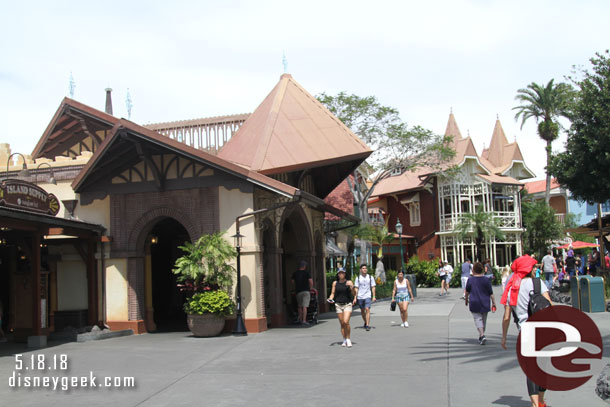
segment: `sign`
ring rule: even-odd
[[[579,387],[600,371],[602,367],[603,346],[600,331],[588,315],[574,308],[565,306],[552,306],[535,313],[522,325],[517,343],[517,356],[522,369],[529,379],[538,385],[549,390],[567,391]]]
[[[0,205],[32,212],[47,214],[54,216],[58,213],[60,206],[59,202],[56,196],[48,193],[44,190],[36,185],[28,182],[14,179],[8,179],[3,181],[0,187]]]

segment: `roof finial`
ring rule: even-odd
[[[132,100],[130,94],[129,88],[127,88],[126,103],[127,110],[128,114],[128,119],[132,118],[131,117],[131,112],[133,105]]]
[[[497,120],[499,120],[499,115],[497,112],[497,116],[496,114],[497,117]]]
[[[467,136],[470,137],[470,132],[468,128],[467,131]]]
[[[106,93],[106,97],[105,112],[106,113],[110,115],[113,115],[112,102],[111,95],[112,89],[108,87],[108,88],[105,89]]]
[[[70,71],[69,88],[69,92],[71,100],[72,99],[74,98],[75,87],[75,83],[72,71]]]
[[[283,51],[283,55],[282,60],[284,71],[284,73],[287,73],[288,71],[288,64],[286,56],[286,53],[284,49]]]
[[[450,107],[450,114],[453,114],[452,107]]]

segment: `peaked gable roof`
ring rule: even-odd
[[[278,174],[360,159],[362,161],[372,153],[368,146],[300,85],[288,74],[283,74],[279,82],[254,112],[220,151],[218,156],[264,174]]]
[[[489,147],[483,150],[481,157],[486,166],[488,166],[493,173],[503,175],[507,173],[516,163],[520,163],[520,167],[521,179],[534,177],[535,175],[525,164],[524,159],[517,142],[509,143],[504,132],[499,119],[497,119],[494,128],[491,141]]]
[[[44,157],[52,159],[56,156],[76,157],[83,151],[94,151],[103,141],[110,129],[118,122],[118,118],[93,108],[69,98],[65,97],[53,117],[33,151],[31,155],[33,159]]]

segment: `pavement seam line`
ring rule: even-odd
[[[199,365],[187,372],[183,375],[151,395],[134,405],[136,407],[141,405],[155,396],[161,393],[183,379],[195,371],[199,369],[205,365],[210,363],[225,355],[227,353],[233,350],[244,342],[238,343],[234,346],[222,352],[215,357],[209,360],[207,360],[203,363]]]
[[[447,357],[446,358],[447,380],[447,407],[451,407],[451,400],[450,395],[451,397],[450,384],[451,377],[450,360],[450,349],[451,327],[451,318],[454,311],[456,307],[459,302],[456,302],[452,307],[447,317],[447,348],[446,353]]]

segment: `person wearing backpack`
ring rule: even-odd
[[[551,306],[551,302],[546,285],[541,282],[540,278],[532,278],[536,263],[536,260],[526,254],[516,259],[511,267],[513,274],[504,291],[502,296],[501,303],[505,305],[505,309],[502,326],[502,335],[501,346],[506,350],[506,340],[511,317],[513,315],[518,328],[526,321],[530,315],[541,309]],[[532,407],[546,407],[544,399],[546,389],[539,386],[526,377],[527,390],[530,398]]]
[[[361,310],[361,314],[364,321],[364,327],[366,331],[370,331],[370,311],[371,303],[376,301],[375,292],[375,288],[376,284],[374,279],[368,274],[367,266],[363,264],[360,267],[360,273],[354,282],[355,292],[355,297],[353,301],[353,305],[355,305],[357,301]]]

